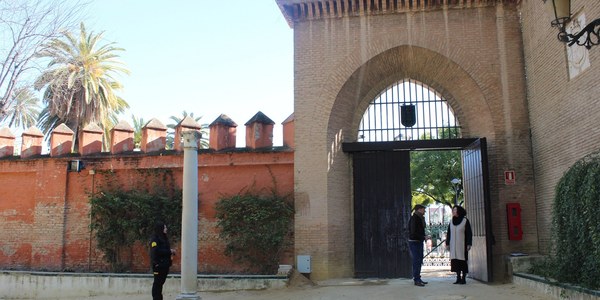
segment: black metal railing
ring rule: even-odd
[[[364,142],[409,141],[415,140],[448,139],[461,138],[460,127],[452,109],[440,93],[421,82],[407,78],[394,83],[376,97],[367,108],[364,114],[359,127],[357,141]]]
[[[427,234],[431,237],[426,242],[426,246],[424,249],[424,258],[423,265],[433,267],[443,267],[450,266],[449,252],[445,245],[446,237],[446,233],[448,224],[442,223],[438,223],[436,224],[429,224],[427,227]]]

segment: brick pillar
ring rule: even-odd
[[[0,158],[14,155],[14,147],[15,137],[12,133],[9,128],[5,127],[0,129]]]
[[[254,149],[272,147],[273,145],[273,126],[275,123],[269,118],[260,111],[256,114],[245,124],[246,128],[246,147],[249,148]]]
[[[23,131],[22,135],[21,158],[26,158],[37,155],[41,155],[42,149],[43,133],[39,129],[34,126],[32,126],[24,132]]]
[[[140,147],[141,151],[146,153],[164,150],[166,145],[166,137],[167,127],[154,117],[142,128],[142,136],[141,143]]]
[[[111,129],[111,153],[116,154],[120,153],[134,150],[134,142],[133,138],[134,134],[134,128],[125,121],[121,120],[115,127]]]
[[[60,156],[71,153],[73,145],[73,141],[74,133],[68,126],[62,123],[53,130],[50,137],[50,156],[55,157]]]
[[[294,148],[295,144],[294,143],[294,134],[295,130],[294,121],[294,113],[291,114],[291,115],[282,122],[283,128],[283,146],[289,147],[290,148]]]
[[[231,148],[236,148],[236,130],[237,124],[226,115],[222,113],[218,118],[209,125],[210,130],[209,139],[209,148],[215,150],[219,150]]]
[[[181,134],[186,131],[201,131],[201,126],[191,117],[187,115],[184,119],[179,122],[175,128],[174,145],[174,150],[179,151],[183,151],[182,136]],[[200,139],[197,140],[200,142]]]
[[[79,135],[79,139],[78,146],[80,155],[88,155],[96,153],[100,153],[102,150],[102,140],[104,131],[97,124],[91,123],[86,126],[80,131]]]

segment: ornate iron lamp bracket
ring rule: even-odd
[[[593,46],[600,44],[600,19],[596,19],[583,28],[581,31],[575,34],[569,34],[562,28],[558,35],[558,39],[563,42],[568,44],[569,47],[575,44],[582,46],[585,46],[588,50]]]

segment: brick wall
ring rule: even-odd
[[[146,172],[156,169],[165,169],[173,172],[176,183],[181,187],[183,154],[175,151],[163,151],[155,154],[133,153],[118,155],[103,154],[83,157],[72,155],[56,158],[41,156],[29,159],[9,158],[0,160],[0,220],[2,227],[0,234],[0,269],[45,270],[105,271],[109,269],[95,243],[90,228],[88,193],[95,191],[105,183],[101,173],[111,171],[119,178],[119,182],[127,187],[139,186],[147,183]],[[214,206],[217,200],[224,195],[233,195],[246,188],[269,189],[273,186],[273,176],[276,180],[278,189],[283,194],[293,192],[293,152],[285,149],[264,151],[239,150],[216,152],[202,149],[199,158],[199,236],[198,271],[204,273],[228,273],[241,270],[229,257],[223,255],[224,247],[215,228]],[[139,245],[128,258],[133,261],[134,271],[148,272],[148,251],[146,245]],[[67,172],[67,163],[74,159],[81,159],[86,167],[80,172]],[[282,262],[291,263],[293,258],[289,252],[282,258]],[[179,259],[176,255],[173,271],[179,271]]]
[[[556,39],[558,30],[549,26],[552,17],[542,1],[522,1],[520,8],[522,13],[524,54],[526,63],[528,106],[530,118],[535,177],[536,210],[538,217],[537,228],[539,232],[540,252],[547,253],[551,236],[551,214],[556,185],[564,173],[578,160],[587,155],[600,149],[600,131],[597,124],[600,117],[600,101],[598,90],[600,83],[600,50],[597,46],[588,51],[590,67],[573,79],[569,79],[567,47]],[[588,23],[600,17],[600,1],[571,0],[573,15],[583,11]]]
[[[353,276],[353,230],[351,157],[341,151],[341,142],[356,142],[358,126],[368,104],[381,92],[396,81],[406,78],[416,79],[440,92],[448,100],[462,127],[464,137],[486,137],[488,141],[493,233],[496,243],[493,249],[494,278],[504,280],[505,256],[512,251],[533,253],[538,251],[533,174],[520,20],[516,4],[511,1],[475,1],[472,5],[456,4],[429,9],[411,8],[406,11],[378,12],[358,11],[349,15],[326,17],[309,15],[308,19],[290,22],[294,29],[295,59],[295,137],[296,253],[313,255],[313,278],[346,277]],[[505,204],[510,202],[522,203],[525,233],[522,241],[508,241]],[[513,185],[504,185],[504,170],[515,170],[518,181]],[[284,3],[292,5],[293,1],[280,0],[279,4]]]

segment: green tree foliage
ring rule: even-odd
[[[451,181],[454,178],[462,178],[461,160],[460,151],[415,151],[411,153],[411,184],[413,191],[413,204],[422,203],[426,205],[435,202],[450,206],[454,205],[455,191]],[[462,193],[459,193],[459,202],[462,202]]]
[[[111,266],[113,272],[120,272],[131,270],[131,256],[132,247],[138,242],[145,246],[151,237],[154,223],[159,220],[169,225],[169,236],[173,243],[179,239],[181,232],[182,194],[181,190],[175,187],[171,172],[167,170],[152,169],[146,172],[146,179],[142,181],[146,183],[153,188],[141,188],[126,190],[114,182],[114,174],[110,172],[105,173],[108,184],[90,197],[91,211],[91,228],[94,232],[98,246],[103,252],[107,261]]]
[[[176,126],[184,119],[189,116],[190,118],[194,119],[195,122],[199,123],[202,117],[203,116],[195,117],[193,112],[188,114],[188,112],[184,110],[182,113],[182,117],[172,116],[169,118],[174,122],[167,125],[168,130],[166,138],[166,149],[173,149],[174,145],[175,131]],[[209,126],[208,124],[200,124],[201,128],[200,131],[202,135],[199,145],[201,149],[207,149],[209,146],[209,138],[208,140],[209,132],[208,130]]]
[[[552,241],[553,245],[549,259],[537,266],[535,272],[555,279],[561,282],[571,283],[596,290],[600,288],[600,241],[600,219],[597,214],[600,203],[600,189],[597,185],[600,181],[600,152],[590,155],[577,162],[563,175],[556,188],[556,193],[553,208],[552,230],[553,234]]]
[[[92,32],[88,33],[81,22],[79,34],[73,34],[66,31],[61,38],[52,39],[38,55],[49,60],[48,67],[36,80],[35,87],[38,91],[44,89],[42,101],[47,105],[40,117],[40,127],[47,134],[63,122],[76,133],[74,146],[77,150],[77,140],[78,132],[89,123],[94,122],[100,125],[106,132],[113,125],[117,123],[116,116],[130,106],[115,93],[123,87],[114,76],[130,73],[118,60],[117,52],[124,49],[115,47],[112,43],[101,45],[103,33],[96,34]]]
[[[222,198],[216,205],[217,216],[218,221],[217,226],[221,229],[220,236],[227,242],[225,254],[233,257],[238,262],[246,264],[250,272],[254,271],[264,274],[274,274],[278,267],[278,261],[285,246],[286,239],[290,234],[294,212],[292,202],[285,198],[274,194],[264,196],[248,192],[241,194]]]
[[[6,113],[9,120],[8,127],[20,127],[25,129],[31,126],[35,125],[39,112],[39,108],[38,99],[31,89],[24,87],[18,87],[13,94],[14,99],[10,101]]]
[[[132,116],[134,131],[134,142],[135,148],[140,148],[142,136],[142,130],[146,123],[142,117],[138,118],[133,115]]]
[[[412,206],[419,204],[427,205],[435,202],[452,207],[456,196],[456,192],[451,180],[455,178],[462,179],[462,165],[460,151],[447,151],[415,151],[411,152],[411,161],[410,166],[411,170],[412,202]],[[438,131],[437,136],[447,139],[454,139],[460,137],[459,128],[445,128]],[[461,190],[458,195],[458,202],[460,205],[464,201]],[[426,133],[419,140],[426,140],[431,139],[430,135]]]

